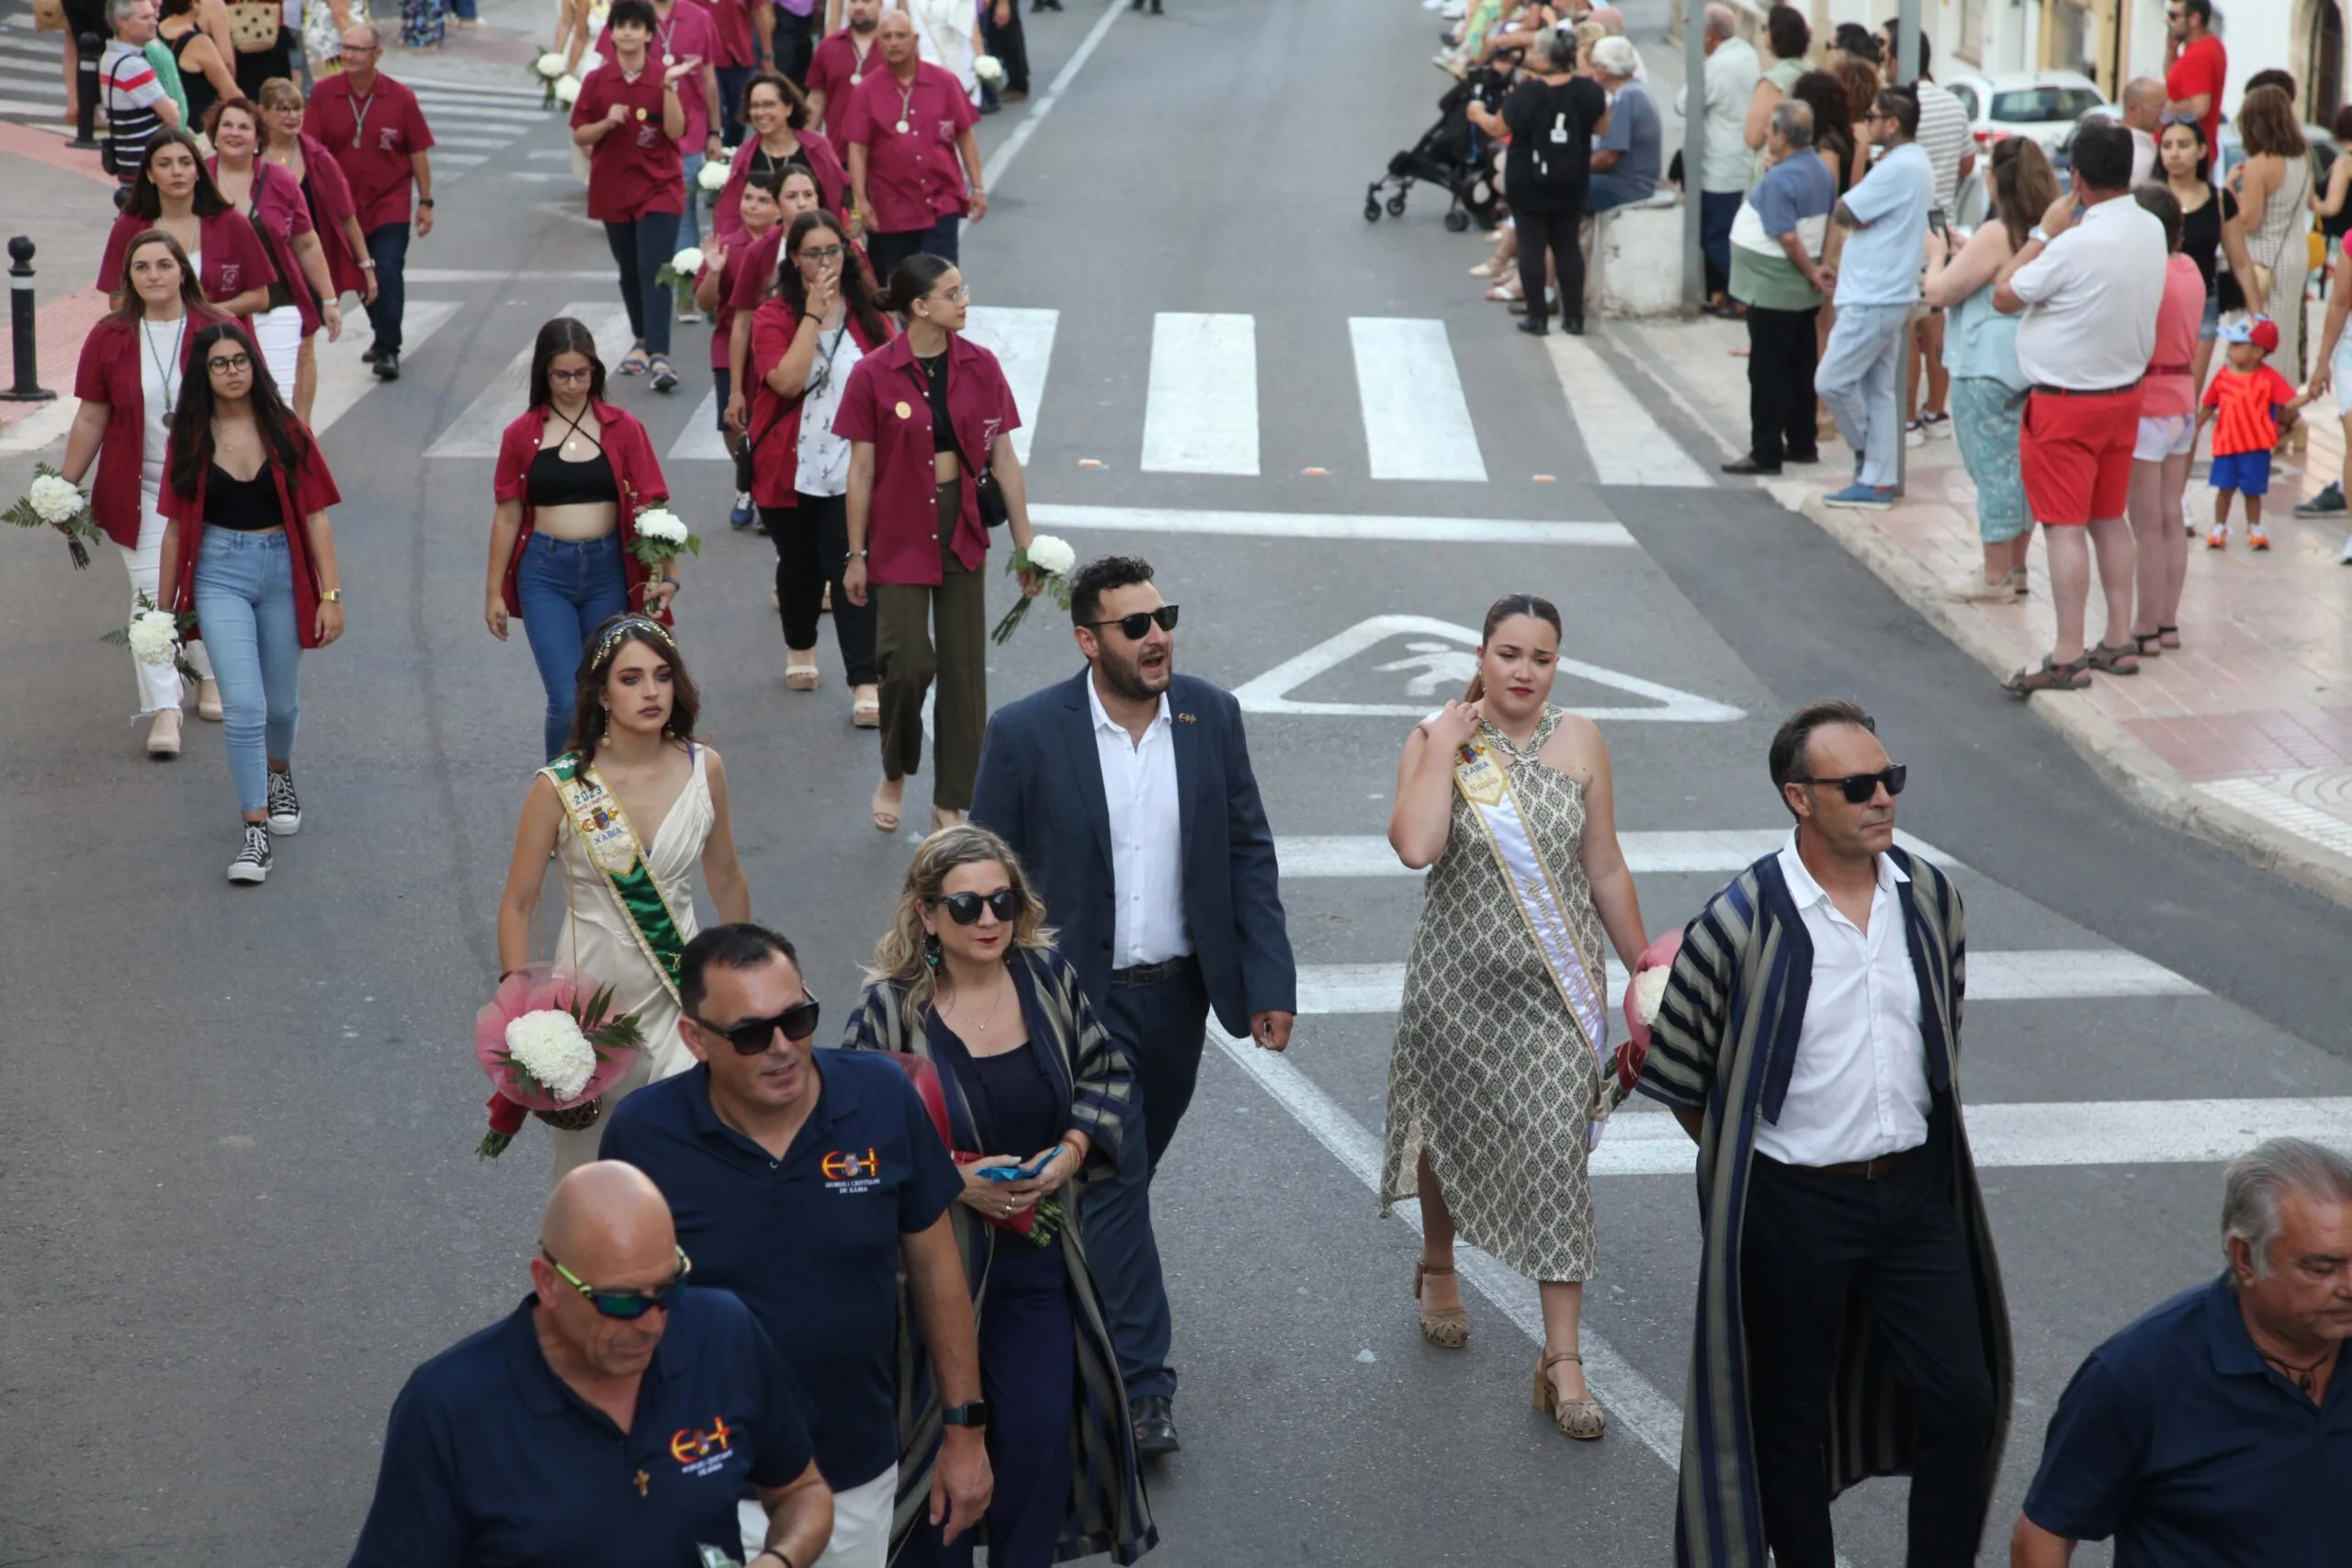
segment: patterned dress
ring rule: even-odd
[[[1590,1277],[1596,1253],[1587,1162],[1589,1115],[1600,1084],[1595,1048],[1563,1001],[1473,810],[1456,791],[1446,848],[1428,876],[1424,906],[1409,956],[1391,1067],[1383,1163],[1381,1213],[1416,1194],[1418,1159],[1425,1149],[1463,1240],[1539,1281],[1577,1281]],[[1482,723],[1483,740],[1509,770],[1514,797],[1557,888],[1580,954],[1597,983],[1604,978],[1602,932],[1580,859],[1586,805],[1577,781],[1535,761],[1566,713],[1549,706],[1525,748]]]

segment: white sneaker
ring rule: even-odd
[[[2011,603],[2018,597],[2013,579],[2007,576],[1997,582],[1985,582],[1980,571],[1971,570],[1947,589],[1950,598],[1960,603]]]
[[[245,823],[243,827],[241,849],[227,869],[227,879],[235,884],[259,884],[265,881],[271,868],[272,852],[269,829],[263,823]]]
[[[2338,557],[2339,564],[2352,565],[2352,536],[2348,536]]]
[[[290,773],[273,771],[267,774],[266,807],[268,830],[276,836],[292,836],[299,832],[302,822],[301,810]]]

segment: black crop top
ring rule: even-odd
[[[284,524],[272,469],[266,462],[250,480],[237,480],[216,462],[209,465],[206,486],[204,519],[206,525],[246,533],[279,529]]]
[[[917,358],[915,362],[922,370],[931,411],[934,453],[960,453],[955,435],[947,398],[948,354],[944,350],[941,355],[928,359]]]
[[[540,448],[526,473],[526,497],[532,508],[600,502],[617,503],[617,483],[609,457],[600,448],[593,457],[579,462],[563,459],[556,447]]]

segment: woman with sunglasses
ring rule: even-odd
[[[1036,1568],[1103,1550],[1129,1563],[1157,1540],[1140,1480],[1124,1386],[1075,1219],[1080,1200],[1069,1183],[1115,1177],[1118,1141],[1131,1122],[1132,1072],[1085,998],[1073,966],[1053,948],[1045,913],[1011,848],[994,833],[967,823],[931,834],[910,862],[890,924],[876,945],[864,999],[842,1041],[843,1047],[913,1054],[936,1069],[947,1140],[966,1178],[954,1226],[975,1299],[993,1495],[981,1529],[947,1545],[938,1558],[950,1568],[969,1568],[976,1540],[987,1543],[994,1568]],[[900,1505],[928,1494],[934,1454],[925,1450],[901,1453]],[[901,1430],[918,1435],[937,1430],[936,1397]]]
[[[670,630],[641,615],[620,615],[601,626],[578,666],[567,744],[536,777],[524,803],[507,882],[496,920],[501,975],[532,962],[534,928],[549,857],[558,860],[567,909],[552,950],[553,961],[613,988],[616,1010],[638,1015],[645,1043],[627,1075],[602,1098],[598,1125],[555,1132],[555,1177],[595,1157],[604,1118],[633,1090],[693,1065],[679,1032],[678,960],[697,931],[692,874],[698,863],[710,901],[723,922],[744,922],[752,917],[748,885],[732,839],[726,776],[718,753],[695,738],[700,696]]]
[[[526,411],[503,433],[493,479],[494,502],[483,614],[492,636],[506,641],[512,616],[520,616],[546,693],[543,737],[548,757],[560,753],[571,728],[582,652],[594,631],[626,610],[638,609],[664,623],[679,586],[674,558],[659,580],[631,549],[636,514],[667,499],[667,488],[644,426],[632,415],[605,401],[605,370],[588,328],[572,318],[560,316],[542,325],[534,348]]]
[[[291,175],[300,190],[327,270],[328,287],[319,298],[339,299],[345,293],[356,294],[364,304],[372,304],[377,295],[375,266],[357,220],[356,203],[345,175],[328,149],[303,130],[307,107],[300,91],[288,78],[274,77],[263,83],[254,99],[261,107],[259,160]],[[317,370],[313,338],[306,338],[296,368],[292,402],[298,417],[309,423],[316,395]]]
[[[969,807],[987,717],[985,563],[993,523],[1006,520],[1014,545],[1025,552],[1032,536],[1023,469],[1010,437],[1021,420],[997,357],[963,336],[969,295],[955,265],[922,253],[899,264],[889,278],[884,307],[902,318],[904,334],[860,360],[850,375],[831,428],[853,444],[845,489],[849,558],[842,581],[848,604],[876,608],[882,778],[869,806],[874,827],[888,833],[899,827],[905,776],[919,770],[923,737],[923,701],[935,674],[940,689],[933,718],[938,747],[932,827],[959,823]],[[1034,597],[1040,580],[1024,570],[1020,592]]]
[[[300,653],[333,643],[344,633],[343,597],[329,509],[341,498],[313,436],[286,408],[250,336],[235,322],[215,321],[194,333],[189,376],[174,410],[161,506],[167,522],[160,551],[165,610],[193,612],[219,682],[230,772],[242,816],[241,843],[226,874],[233,884],[259,884],[273,868],[272,839],[299,832],[304,819],[289,765],[300,712]]]
[[[852,444],[831,428],[846,386],[863,358],[886,347],[897,334],[874,300],[861,268],[848,263],[846,228],[833,214],[821,211],[802,215],[790,229],[776,292],[754,315],[751,363],[757,378],[747,432],[752,453],[753,497],[777,556],[776,592],[786,649],[786,689],[811,692],[820,683],[815,651],[822,601],[829,586],[834,591],[833,620],[856,727],[876,728],[880,722],[873,605],[852,603],[842,583],[849,552],[846,498]]]
[[[274,380],[300,407],[300,389],[304,378],[315,383],[314,335],[324,326],[331,343],[339,340],[343,321],[327,264],[303,191],[291,174],[258,157],[261,114],[254,105],[241,97],[216,102],[204,122],[216,151],[207,168],[224,198],[245,213],[270,252],[278,279],[270,288],[269,308],[251,323]]]
[[[205,299],[226,315],[246,319],[268,310],[278,273],[268,251],[249,220],[225,198],[204,166],[201,144],[187,131],[166,129],[148,145],[121,210],[109,231],[95,286],[110,290],[119,287],[124,254],[132,241],[151,229],[170,234],[195,267]]]
[[[1609,750],[1591,721],[1548,702],[1560,661],[1561,617],[1547,600],[1511,593],[1489,607],[1468,691],[1416,728],[1404,750],[1388,838],[1406,867],[1431,869],[1408,965],[1389,1079],[1379,1212],[1418,1197],[1425,1231],[1413,1280],[1423,1337],[1439,1348],[1463,1348],[1470,1332],[1455,1274],[1456,1241],[1479,1247],[1538,1282],[1545,1335],[1534,1381],[1534,1404],[1569,1438],[1598,1439],[1605,1423],[1586,1382],[1578,1348],[1582,1287],[1597,1262],[1588,1159],[1589,1128],[1606,1088],[1600,1055],[1608,1049],[1603,931],[1631,971],[1647,945],[1637,894],[1616,838]],[[1539,945],[1532,931],[1566,928],[1566,951]],[[1521,890],[1531,886],[1553,890],[1540,903]],[[1521,830],[1508,840],[1498,829],[1506,818]]]

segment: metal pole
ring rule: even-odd
[[[1907,493],[1907,440],[1904,414],[1907,406],[1911,370],[1916,351],[1913,344],[1919,322],[1925,319],[1926,306],[1916,303],[1905,326],[1900,367],[1894,380],[1894,394],[1896,403],[1892,427],[1897,432],[1895,494],[1899,499]],[[1889,74],[1889,81],[1899,85],[1916,83],[1921,52],[1921,0],[1899,0],[1896,44],[1897,57]]]
[[[1684,18],[1685,72],[1685,130],[1683,144],[1683,303],[1694,312],[1704,300],[1704,280],[1700,191],[1704,145],[1704,12],[1706,0],[1686,0]]]
[[[32,261],[36,247],[29,236],[12,237],[7,247],[13,264],[9,268],[14,381],[11,389],[0,394],[0,401],[52,401],[57,394],[39,385],[37,330]]]
[[[78,59],[76,134],[69,145],[79,150],[95,150],[98,145],[95,133],[96,114],[99,96],[99,71],[103,42],[96,34],[80,34],[77,40]]]

